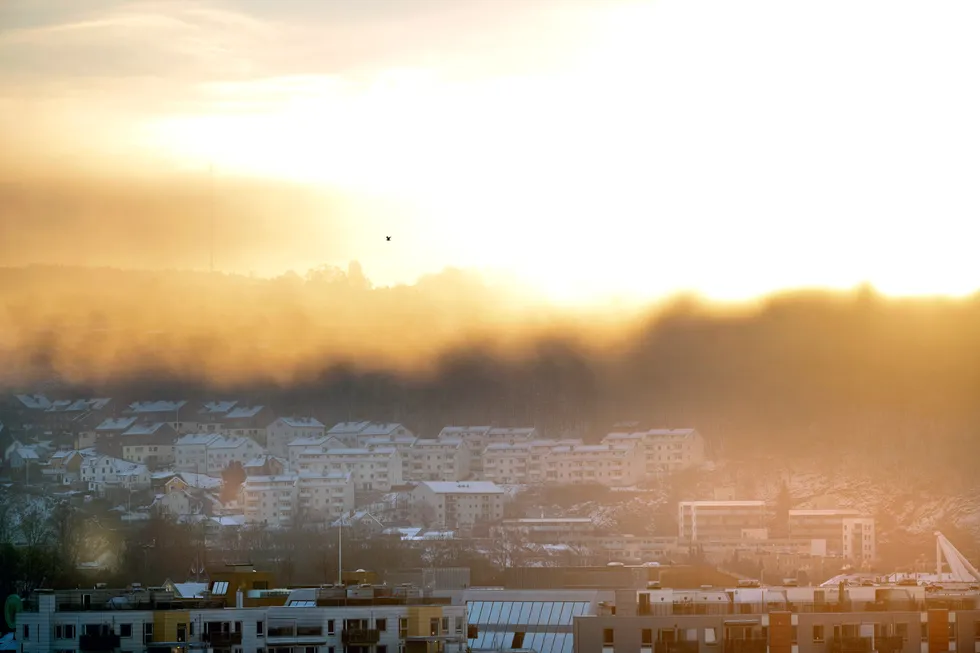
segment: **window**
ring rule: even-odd
[[[641,634],[641,645],[646,646],[653,646],[653,633],[652,629],[642,629]]]
[[[909,636],[907,623],[896,623],[896,636],[902,637],[903,641],[908,641]]]
[[[976,620],[974,623],[974,636],[976,640],[980,640],[980,620]]]
[[[704,627],[704,641],[706,645],[713,645],[717,644],[717,632],[715,627]]]
[[[124,623],[120,625],[120,637],[125,638],[132,638],[132,624]]]
[[[794,646],[798,644],[798,626],[794,625],[791,628],[791,642]]]
[[[440,619],[438,618],[430,618],[430,636],[434,637],[439,635],[439,631]]]
[[[227,593],[229,584],[227,581],[217,581],[213,583],[211,593],[219,596],[223,596]]]
[[[399,618],[399,638],[404,640],[407,636],[408,632],[408,618]]]
[[[956,628],[957,622],[951,621],[948,624],[948,639],[951,641],[955,641],[957,634],[957,630]]]
[[[376,648],[376,653],[387,653],[387,646],[385,645],[377,645]]]
[[[30,629],[29,625],[25,624],[23,627],[23,637],[21,637],[25,640],[29,640],[30,638]]]
[[[920,624],[920,639],[923,641],[928,641],[928,623],[924,622]]]
[[[327,625],[327,631],[328,635],[331,635],[335,634],[335,621],[331,619],[332,620],[328,620]]]
[[[260,636],[264,634],[264,622],[262,621],[257,621],[256,624],[256,634]]]
[[[824,625],[820,624],[814,624],[812,632],[812,641],[815,643],[821,643],[825,641]]]
[[[386,625],[386,619],[382,618],[376,620],[376,629],[383,632],[387,630]]]
[[[614,646],[614,629],[608,628],[603,630],[603,646]]]
[[[443,634],[450,632],[450,622],[449,617],[443,617],[441,625]]]

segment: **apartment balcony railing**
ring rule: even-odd
[[[120,644],[120,636],[112,633],[103,633],[99,634],[82,634],[79,639],[79,650],[92,653],[109,652],[116,650]]]
[[[724,653],[766,653],[768,649],[768,640],[765,638],[749,638],[747,639],[734,639],[726,640],[724,644]]]
[[[210,632],[202,634],[202,641],[210,644],[215,648],[227,648],[235,646],[241,646],[242,642],[242,632]]]
[[[674,642],[656,642],[654,648],[654,653],[698,653],[699,649],[699,642],[676,641]]]
[[[364,629],[358,628],[356,629],[344,629],[342,633],[342,643],[347,645],[364,646],[376,645],[380,640],[380,631],[377,629]]]
[[[828,653],[869,653],[873,650],[871,637],[835,637],[828,642]]]

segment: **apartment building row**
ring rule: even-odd
[[[980,650],[980,607],[976,595],[927,596],[923,587],[861,587],[844,589],[803,587],[689,591],[661,590],[643,591],[621,590],[595,614],[574,618],[573,637],[575,652],[632,653],[780,653],[934,653]]]
[[[375,587],[270,589],[266,580],[241,579],[242,575],[222,574],[211,577],[206,599],[180,599],[164,589],[35,591],[25,610],[16,614],[15,635],[21,653],[49,653],[53,651],[125,651],[129,653],[160,653],[178,650],[203,649],[231,653],[262,653],[269,651],[388,653],[461,653],[466,650],[467,633],[466,608],[443,599],[425,599],[417,589]]]
[[[246,522],[279,527],[288,527],[298,523],[322,523],[346,514],[355,508],[355,490],[352,472],[302,473],[285,473],[273,476],[247,476],[239,491],[239,499]]]

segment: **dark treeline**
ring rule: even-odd
[[[968,474],[980,451],[980,300],[890,300],[865,289],[849,294],[791,293],[771,298],[750,309],[726,311],[689,301],[658,308],[625,345],[600,351],[591,345],[606,341],[611,329],[592,326],[597,313],[571,316],[542,308],[519,308],[502,293],[459,271],[447,271],[410,286],[374,289],[355,263],[346,273],[335,268],[266,280],[198,273],[148,273],[105,270],[4,270],[0,274],[8,337],[0,345],[8,382],[29,390],[25,377],[64,380],[63,392],[109,394],[121,400],[174,397],[203,401],[221,396],[262,401],[283,413],[312,414],[327,422],[364,418],[399,421],[428,437],[448,423],[534,424],[553,435],[575,432],[594,439],[613,421],[636,419],[653,426],[698,426],[721,453],[766,452],[775,455],[867,454],[873,467],[891,471],[944,470]]]

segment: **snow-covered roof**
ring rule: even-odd
[[[231,410],[239,403],[233,399],[228,401],[216,401],[204,403],[198,414],[206,414],[217,415],[224,414]]]
[[[106,467],[111,468],[112,473],[118,476],[135,476],[144,474],[148,474],[147,466],[108,456],[98,456],[100,457],[86,459],[82,463],[83,468],[89,468]]]
[[[132,427],[137,421],[137,417],[122,417],[120,418],[109,418],[100,423],[95,429],[97,431],[124,431]]]
[[[222,436],[212,433],[198,433],[194,434],[188,434],[181,437],[176,441],[176,446],[208,445]]]
[[[441,449],[446,448],[457,448],[463,446],[463,441],[459,439],[444,438],[446,439],[416,439],[412,446],[415,448],[437,448]]]
[[[325,428],[325,425],[315,418],[309,417],[283,417],[279,419],[285,424],[293,428]]]
[[[246,419],[254,417],[260,413],[263,410],[264,406],[260,405],[254,406],[236,406],[225,414],[225,419]]]
[[[459,482],[437,481],[425,481],[420,483],[436,494],[504,494],[504,490],[494,483],[489,481],[471,481]]]
[[[351,435],[359,433],[368,426],[372,422],[366,421],[361,421],[357,422],[339,422],[329,429],[328,434],[333,435]]]
[[[61,400],[54,402],[46,410],[46,412],[81,412],[93,410],[103,410],[112,400],[108,398],[95,398],[91,399]]]
[[[39,460],[40,456],[39,456],[37,451],[32,447],[20,447],[15,449],[15,453],[23,460]]]
[[[244,515],[225,515],[223,516],[217,516],[211,517],[211,521],[223,527],[240,527],[245,525],[246,521]]]
[[[494,427],[488,431],[487,435],[491,437],[498,437],[502,436],[515,437],[529,437],[536,433],[536,429],[533,427]]]
[[[389,435],[400,429],[404,429],[407,431],[404,426],[398,423],[391,423],[371,422],[361,430],[358,434],[359,437],[367,437]]]
[[[153,435],[165,427],[169,428],[169,424],[162,422],[152,423],[136,424],[122,433],[123,437],[124,436]]]
[[[187,400],[173,401],[160,400],[156,401],[136,402],[132,403],[128,406],[128,411],[135,414],[156,413],[168,412],[173,414],[187,404]]]
[[[254,485],[270,483],[285,483],[290,482],[295,483],[299,477],[295,474],[284,474],[273,476],[269,475],[257,476],[247,476],[244,485]]]
[[[249,445],[250,443],[258,447],[259,445],[249,438],[240,436],[220,436],[207,444],[209,449],[234,449]]]
[[[203,474],[187,472],[180,472],[177,476],[185,483],[191,487],[199,489],[219,489],[222,485],[222,480]]]
[[[310,436],[306,437],[297,438],[289,442],[287,446],[290,447],[312,447],[321,445],[330,439],[325,436]]]
[[[488,425],[486,426],[445,426],[440,432],[437,437],[441,439],[445,437],[461,437],[469,435],[486,435],[492,427]]]
[[[32,395],[28,394],[19,394],[14,397],[26,408],[32,410],[46,410],[53,404],[46,396],[39,394]]]

